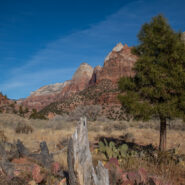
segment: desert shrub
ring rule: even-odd
[[[71,138],[68,137],[66,137],[64,138],[57,143],[59,144],[56,145],[59,150],[63,149],[63,148],[68,146],[69,140]]]
[[[19,122],[16,127],[15,130],[16,133],[20,134],[21,133],[28,134],[33,132],[33,128],[29,125],[28,124]]]
[[[54,118],[47,121],[47,120],[42,123],[42,127],[45,128],[53,129],[54,130],[58,130],[69,129],[73,127],[75,123],[71,121],[68,120],[68,116],[67,115],[61,116],[62,115],[58,115],[54,117]],[[38,122],[34,124],[39,124],[40,121],[41,123],[41,120]]]
[[[116,130],[124,130],[128,128],[128,124],[126,122],[120,123],[122,122],[118,123],[117,123],[113,125],[113,128]]]
[[[112,132],[113,128],[114,127],[110,124],[111,125],[107,125],[103,127],[103,131],[108,133],[109,134]]]
[[[34,109],[33,108],[32,113],[29,118],[30,119],[40,119],[47,120],[47,118],[41,113],[40,113],[36,111],[38,110]]]
[[[97,120],[100,115],[101,117],[101,111],[102,109],[100,105],[88,105],[84,106],[79,106],[72,112],[71,113],[69,116],[70,118],[68,119],[73,120],[78,120],[81,118],[79,117],[83,117],[85,116],[88,120],[92,121],[96,121]]]
[[[7,141],[7,137],[5,135],[3,130],[0,130],[0,142],[6,142]]]
[[[169,127],[169,129],[176,130],[180,130],[185,131],[185,125],[183,121],[179,119],[175,119],[177,120],[171,120],[168,125]]]

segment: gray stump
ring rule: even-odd
[[[104,168],[104,167],[100,161],[99,160],[98,165],[96,168],[96,173],[92,163],[92,158],[89,146],[88,136],[88,132],[87,127],[86,118],[81,118],[76,129],[69,142],[68,149],[68,160],[69,180],[69,184],[72,185],[109,185],[109,181],[108,170]]]

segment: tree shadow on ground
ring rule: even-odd
[[[105,139],[109,144],[111,141],[114,142],[117,147],[118,147],[123,144],[127,144],[130,150],[138,151],[139,152],[143,151],[149,154],[153,154],[153,153],[158,151],[158,149],[151,144],[145,145],[141,145],[136,143],[134,139],[128,137],[132,137],[130,136],[126,134],[126,135],[118,137],[109,137],[101,136],[97,138],[97,141],[99,141],[95,143],[95,146],[98,147],[98,143],[100,142],[101,141],[105,143]]]

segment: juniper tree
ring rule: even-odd
[[[185,46],[181,39],[181,34],[174,31],[170,26],[167,21],[161,14],[151,19],[150,23],[145,23],[142,27],[138,35],[139,42],[138,46],[132,48],[132,52],[138,56],[138,59],[134,66],[135,76],[133,77],[122,77],[119,82],[119,87],[122,92],[123,93],[118,96],[126,112],[131,115],[136,119],[148,120],[154,118],[158,118],[160,121],[160,138],[159,149],[163,152],[166,148],[166,125],[168,119],[180,118],[185,119]]]

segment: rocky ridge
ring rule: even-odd
[[[118,43],[108,55],[105,59],[104,64],[102,68],[98,68],[95,73],[96,73],[96,82],[94,83],[97,83],[104,79],[108,79],[115,83],[122,77],[125,76],[133,76],[134,74],[132,68],[137,59],[137,57],[131,53],[131,48],[126,45],[127,44],[123,45],[120,43]]]
[[[4,113],[15,113],[17,109],[17,106],[16,101],[8,99],[6,96],[1,93],[0,94],[0,114],[1,112]]]

